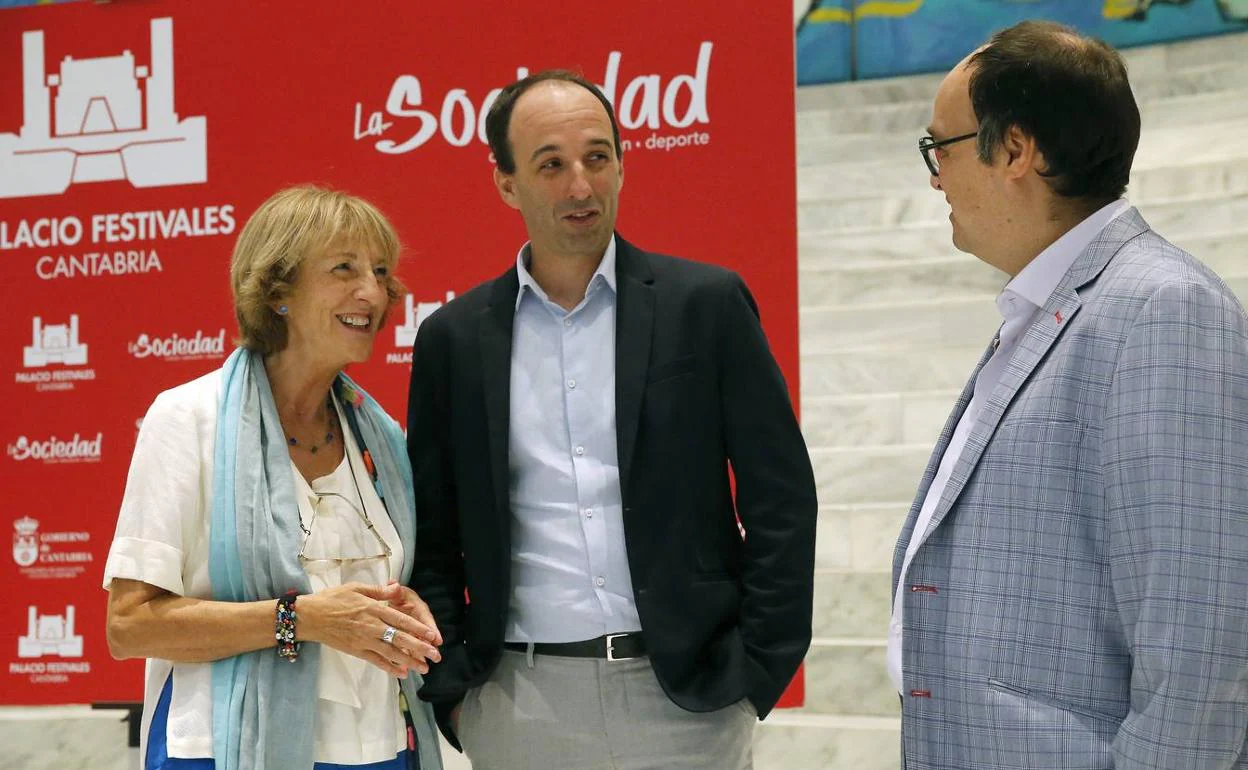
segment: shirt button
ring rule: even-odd
[[[606,581],[604,577],[599,576],[595,580],[595,584],[600,587],[604,586]]]
[[[568,318],[565,318],[563,322],[564,327],[568,327],[572,326],[572,319]]]
[[[567,379],[567,387],[570,389],[574,389],[577,383],[575,379]]]
[[[587,519],[588,518],[592,518],[594,514],[593,510],[591,509],[586,509],[584,513]]]
[[[576,446],[574,451],[576,455],[580,456],[584,456],[585,451],[583,446]]]

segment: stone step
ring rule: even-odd
[[[797,165],[799,172],[809,166],[842,162],[848,165],[903,159],[918,153],[918,143],[931,116],[931,107],[923,118],[917,119],[923,114],[917,105],[911,108],[911,120],[917,120],[890,132],[872,131],[834,133],[823,129],[813,130],[799,126],[797,133]],[[1231,91],[1176,97],[1140,107],[1142,156],[1136,158],[1145,165],[1157,165],[1176,160],[1159,156],[1149,149],[1155,132],[1187,128],[1196,128],[1211,123],[1241,124],[1248,116],[1248,87]],[[1223,138],[1217,146],[1230,147],[1230,140]]]
[[[856,162],[881,160],[888,157],[904,144],[913,150],[931,120],[932,99],[878,107],[797,114],[796,135],[797,168],[833,161],[838,157],[852,157]],[[1242,75],[1224,90],[1172,96],[1154,101],[1139,101],[1142,142],[1153,132],[1199,126],[1211,122],[1231,122],[1243,120],[1248,107],[1244,107],[1243,97],[1246,92]]]
[[[116,711],[92,711],[88,706],[56,706],[52,707],[5,707],[0,710],[0,746],[4,747],[0,765],[4,770],[63,770],[67,768],[90,768],[94,770],[131,770],[140,766],[139,750],[127,748],[127,726]],[[861,770],[896,770],[899,766],[900,723],[898,717],[877,717],[807,714],[800,710],[775,710],[755,731],[754,762],[755,770],[810,770],[839,767]],[[472,770],[467,758],[442,741],[443,770]]]
[[[949,206],[943,194],[929,189],[905,195],[874,195],[853,199],[828,199],[803,201],[798,204],[798,229],[802,240],[820,234],[851,232],[875,232],[929,226],[949,227]],[[1176,222],[1186,226],[1182,232],[1219,232],[1243,228],[1248,207],[1248,189],[1237,194],[1216,194],[1177,200],[1167,198],[1134,202],[1152,226],[1160,232],[1174,231]]]
[[[935,440],[943,427],[951,407],[960,392],[959,388],[940,391],[849,395],[803,399],[802,405],[802,432],[809,446],[818,447],[879,446],[905,444],[926,444]]]
[[[1228,285],[1239,300],[1241,305],[1248,307],[1248,275],[1224,277]]]
[[[974,258],[954,248],[948,223],[915,229],[898,228],[890,232],[804,235],[799,232],[799,269],[803,276],[809,272],[830,271],[877,267],[897,268],[931,262],[945,263]],[[1242,224],[1224,231],[1183,231],[1156,229],[1166,238],[1208,264],[1225,274],[1233,273],[1227,266],[1247,263],[1248,230]],[[799,294],[803,290],[799,280]]]
[[[876,393],[909,393],[939,390],[960,392],[991,338],[991,331],[981,344],[968,344],[972,340],[958,340],[954,346],[942,347],[851,349],[829,352],[817,352],[803,348],[801,358],[802,400],[834,396]]]
[[[863,194],[869,187],[859,187],[859,195],[852,195],[849,187],[839,187],[829,197],[800,199],[798,205],[799,229],[820,230],[921,224],[947,221],[949,210],[944,194],[931,188],[921,160],[911,169],[920,171],[907,191],[872,190],[870,194]],[[1185,167],[1176,167],[1135,174],[1140,184],[1128,190],[1128,199],[1143,210],[1188,202],[1201,206],[1212,200],[1248,197],[1248,147],[1242,157],[1208,160]],[[1204,132],[1182,139],[1188,147],[1178,151],[1196,159],[1208,150],[1214,140]],[[1248,119],[1237,130],[1248,131]]]
[[[1142,82],[1168,72],[1189,69],[1202,69],[1210,66],[1248,60],[1248,32],[1122,50],[1131,80]],[[806,112],[912,101],[930,97],[943,77],[942,73],[832,84],[805,86],[797,89],[797,108],[799,115]]]
[[[777,710],[756,728],[754,738],[754,770],[898,770],[900,766],[900,719],[895,717],[854,717],[796,713],[789,710]],[[808,690],[814,683],[808,681]]]
[[[895,199],[880,202],[865,200],[849,206],[828,203],[819,212],[809,205],[799,208],[799,220],[805,220],[805,225],[798,228],[799,267],[809,267],[805,258],[809,253],[863,252],[850,260],[878,259],[877,254],[902,254],[904,259],[917,259],[950,253],[951,226],[947,214],[934,219],[918,219],[919,212],[909,211]],[[1242,232],[1248,219],[1248,194],[1205,199],[1148,204],[1138,207],[1145,220],[1154,230],[1177,243],[1198,236]],[[864,218],[874,205],[878,217],[874,222]],[[850,216],[851,211],[865,216],[853,220]],[[820,220],[824,226],[816,230],[813,223]]]
[[[823,113],[831,110],[876,107],[915,102],[932,98],[944,76],[944,72],[876,79],[801,86],[796,89],[796,109],[799,120],[809,113]]]
[[[891,569],[893,550],[897,536],[920,478],[915,476],[904,502],[856,504],[828,504],[819,506],[816,542],[816,567],[820,570],[849,571],[854,570],[877,571]],[[899,494],[905,488],[899,484]]]
[[[808,309],[911,301],[918,299],[946,299],[997,294],[1008,282],[1009,276],[970,255],[963,254],[951,257],[893,264],[877,263],[833,265],[822,263],[820,267],[799,269],[799,307]]]
[[[818,687],[808,687],[804,706],[794,712],[799,714],[893,717],[899,716],[900,708],[896,690],[892,686],[887,673],[885,636],[881,634],[875,639],[814,639],[805,660],[807,682],[818,683]]]
[[[91,768],[95,770],[131,770],[140,766],[139,750],[128,748],[128,725],[124,720],[128,712],[113,710],[94,710],[84,706],[0,707],[0,767],[24,770],[60,770],[64,768]]]
[[[821,504],[859,506],[866,504],[887,504],[895,507],[897,503],[908,504],[912,499],[928,460],[932,448],[930,444],[841,447],[811,447],[810,454],[815,473],[818,498]]]
[[[1008,275],[967,254],[911,262],[826,264],[799,270],[799,307],[809,308],[904,302],[922,299],[950,299],[998,293],[1009,281]],[[1216,241],[1210,238],[1197,239],[1186,244],[1199,259],[1228,281],[1248,274],[1248,231]]]
[[[844,350],[860,350],[878,348],[918,349],[962,345],[982,340],[986,346],[1001,323],[1001,318],[996,308],[993,293],[981,296],[942,300],[930,300],[849,307],[817,307],[800,309],[800,347],[803,354],[829,353]]]
[[[820,638],[880,640],[887,636],[891,610],[891,563],[881,569],[872,571],[850,571],[819,569],[815,575],[814,636]],[[890,540],[895,541],[903,523],[899,518],[891,528]]]
[[[1235,61],[1248,62],[1248,37],[1243,33],[1193,39],[1163,44],[1121,49],[1127,64],[1129,77],[1133,79],[1145,79],[1162,72],[1197,68]]]
[[[1248,148],[1232,148],[1203,128],[1199,132],[1212,144],[1222,147],[1228,157],[1191,163],[1184,154],[1181,162],[1176,163],[1176,156],[1168,152],[1163,139],[1159,137],[1146,137],[1135,160],[1127,197],[1136,203],[1241,194],[1248,192]],[[872,196],[897,195],[941,198],[928,184],[929,178],[914,141],[910,141],[897,160],[866,163],[839,163],[834,156],[828,163],[803,167],[798,176],[798,203],[828,200],[858,200],[866,193]],[[1214,124],[1235,132],[1248,131],[1248,118],[1239,122]]]
[[[922,129],[930,121],[932,102],[941,78],[921,81],[927,89],[916,88],[914,100],[861,106],[833,105],[821,110],[800,110],[796,116],[799,151],[805,142],[825,135],[891,133]],[[1132,87],[1145,125],[1149,125],[1158,112],[1173,109],[1172,101],[1242,90],[1245,85],[1244,73],[1247,65],[1239,60],[1225,63],[1163,73],[1132,82]],[[1185,117],[1171,116],[1167,120],[1183,119],[1188,125],[1198,123],[1197,117],[1189,114]],[[1225,114],[1242,114],[1235,110],[1228,110]]]

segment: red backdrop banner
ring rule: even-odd
[[[764,326],[796,402],[798,383],[793,34],[788,5],[638,0],[601,11],[565,0],[491,6],[465,3],[344,5],[330,0],[260,3],[231,0],[197,3],[138,0],[101,5],[84,3],[0,11],[0,246],[9,319],[0,329],[0,395],[5,409],[3,471],[13,548],[0,571],[6,590],[0,605],[0,704],[45,704],[141,699],[141,663],[112,661],[104,635],[106,597],[99,586],[139,422],[157,393],[220,365],[235,335],[228,284],[228,259],[238,231],[257,205],[281,186],[314,181],[364,196],[389,214],[405,245],[399,273],[413,292],[381,334],[373,360],[351,371],[396,417],[403,418],[414,329],[440,303],[503,271],[525,239],[521,219],[497,198],[482,120],[497,88],[531,71],[568,66],[603,86],[620,114],[626,172],[618,229],[641,247],[717,263],[741,272],[760,303]],[[784,702],[801,704],[800,676]]]

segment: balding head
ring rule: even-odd
[[[1052,22],[1026,21],[997,33],[961,65],[969,75],[969,99],[979,126],[978,146],[981,159],[989,163],[1011,126],[1034,138],[1047,167],[1043,174],[1058,197],[1083,200],[1089,205],[1109,202],[1124,194],[1140,134],[1140,118],[1122,57],[1108,44]]]

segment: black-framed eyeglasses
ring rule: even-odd
[[[976,137],[979,131],[937,141],[932,136],[924,136],[919,141],[919,150],[932,176],[939,176],[939,158],[933,151],[942,147]]]

